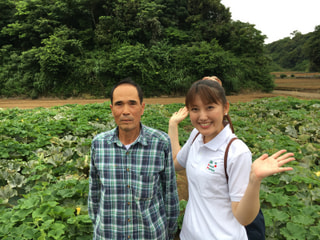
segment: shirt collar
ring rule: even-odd
[[[138,137],[135,142],[135,143],[138,142],[145,146],[149,145],[148,144],[147,137],[147,133],[146,126],[140,123],[141,128],[140,133]]]
[[[146,126],[140,123],[140,133],[136,140],[130,145],[136,145],[134,144],[140,143],[145,146],[147,146],[148,145],[146,133]],[[113,133],[108,140],[112,142],[113,143],[117,144],[117,146],[122,147],[123,145],[121,141],[119,139],[118,134],[119,132],[119,128],[117,126],[114,130],[113,128]]]
[[[229,138],[229,136],[231,136],[233,134],[229,124],[227,124],[224,128],[217,136],[207,143],[205,144],[203,144],[203,137],[201,141],[203,145],[203,146],[215,151],[221,147]]]

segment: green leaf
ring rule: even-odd
[[[287,184],[289,185],[285,185],[285,187],[286,191],[290,192],[294,192],[298,191],[298,187],[295,185]]]
[[[33,211],[33,209],[23,209],[18,211],[17,211],[12,214],[12,216],[11,221],[15,222],[24,221]]]
[[[0,187],[0,199],[4,200],[3,201],[3,203],[7,203],[9,199],[15,196],[17,196],[17,192],[14,188],[13,190],[9,185],[4,186]]]
[[[75,218],[77,218],[79,222],[87,224],[91,224],[90,225],[92,224],[92,220],[90,219],[89,215],[79,215]]]
[[[292,126],[290,125],[286,127],[286,131],[285,131],[288,135],[292,137],[297,138],[298,135],[297,130]]]
[[[307,229],[306,231],[305,227],[299,224],[295,224],[295,223],[288,222],[286,225],[286,228],[280,229],[280,232],[284,235],[285,239],[290,240],[297,240],[306,239]]]
[[[89,224],[91,225],[92,224],[92,220],[90,219],[89,215],[82,215],[74,216],[73,214],[73,217],[69,218],[67,221],[68,224],[77,224],[75,223]]]
[[[39,196],[34,196],[30,195],[27,199],[21,199],[20,204],[20,208],[23,209],[31,209],[38,205],[39,205],[40,201],[40,200]]]
[[[48,237],[51,237],[55,239],[61,239],[64,234],[64,230],[66,226],[64,224],[60,223],[53,223],[55,224],[51,225],[51,229],[53,229],[48,232]]]
[[[320,203],[320,191],[319,187],[317,187],[313,189],[309,192],[311,192],[312,199],[315,203],[316,202]]]
[[[263,212],[266,217],[266,221],[268,219],[272,221],[269,223],[273,223],[271,225],[276,221],[283,222],[287,222],[289,218],[289,215],[284,211],[279,210],[275,208],[271,209],[263,209]]]
[[[319,224],[316,226],[311,226],[309,230],[309,232],[310,236],[314,236],[314,239],[319,239],[320,237],[320,226]]]
[[[35,234],[39,231],[38,230],[31,227],[26,227],[23,232],[24,239],[34,239],[37,235]]]
[[[74,209],[68,208],[66,209],[64,206],[64,210],[61,214],[61,217],[64,219],[68,219],[74,216]]]
[[[18,173],[17,173],[13,175],[11,175],[8,179],[8,184],[13,188],[18,187],[22,187],[23,185],[26,181],[24,176]]]
[[[0,224],[0,237],[3,237],[9,234],[11,229],[14,225],[14,223],[8,222],[5,224]]]
[[[307,226],[313,224],[315,220],[310,216],[306,215],[303,215],[299,214],[300,215],[296,215],[292,217],[292,222],[295,223]]]
[[[74,189],[62,189],[58,191],[57,194],[64,198],[70,198],[76,194],[76,190]]]
[[[265,201],[270,202],[273,207],[280,206],[286,206],[288,202],[288,196],[286,195],[281,194],[277,193],[273,194],[266,195]]]
[[[51,227],[53,222],[54,222],[54,219],[51,219],[44,221],[41,226],[41,229],[46,230],[47,230]]]

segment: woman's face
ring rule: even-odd
[[[189,108],[190,119],[192,124],[204,137],[203,141],[206,143],[208,142],[218,135],[222,131],[224,127],[223,120],[224,115],[229,111],[229,105],[224,106],[220,103],[218,104],[214,103],[204,104],[199,96],[200,95],[196,95],[194,102]]]

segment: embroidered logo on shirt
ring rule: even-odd
[[[215,172],[215,170],[217,166],[217,162],[213,162],[212,160],[208,163],[207,168],[208,170],[212,172]]]

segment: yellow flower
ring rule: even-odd
[[[314,173],[317,175],[315,176],[320,177],[320,171]]]
[[[22,120],[21,118],[21,122],[24,122],[23,118]]]
[[[96,121],[99,121],[99,118],[97,118]]]
[[[79,215],[81,210],[80,206],[79,208],[78,206],[76,209],[76,215]]]

